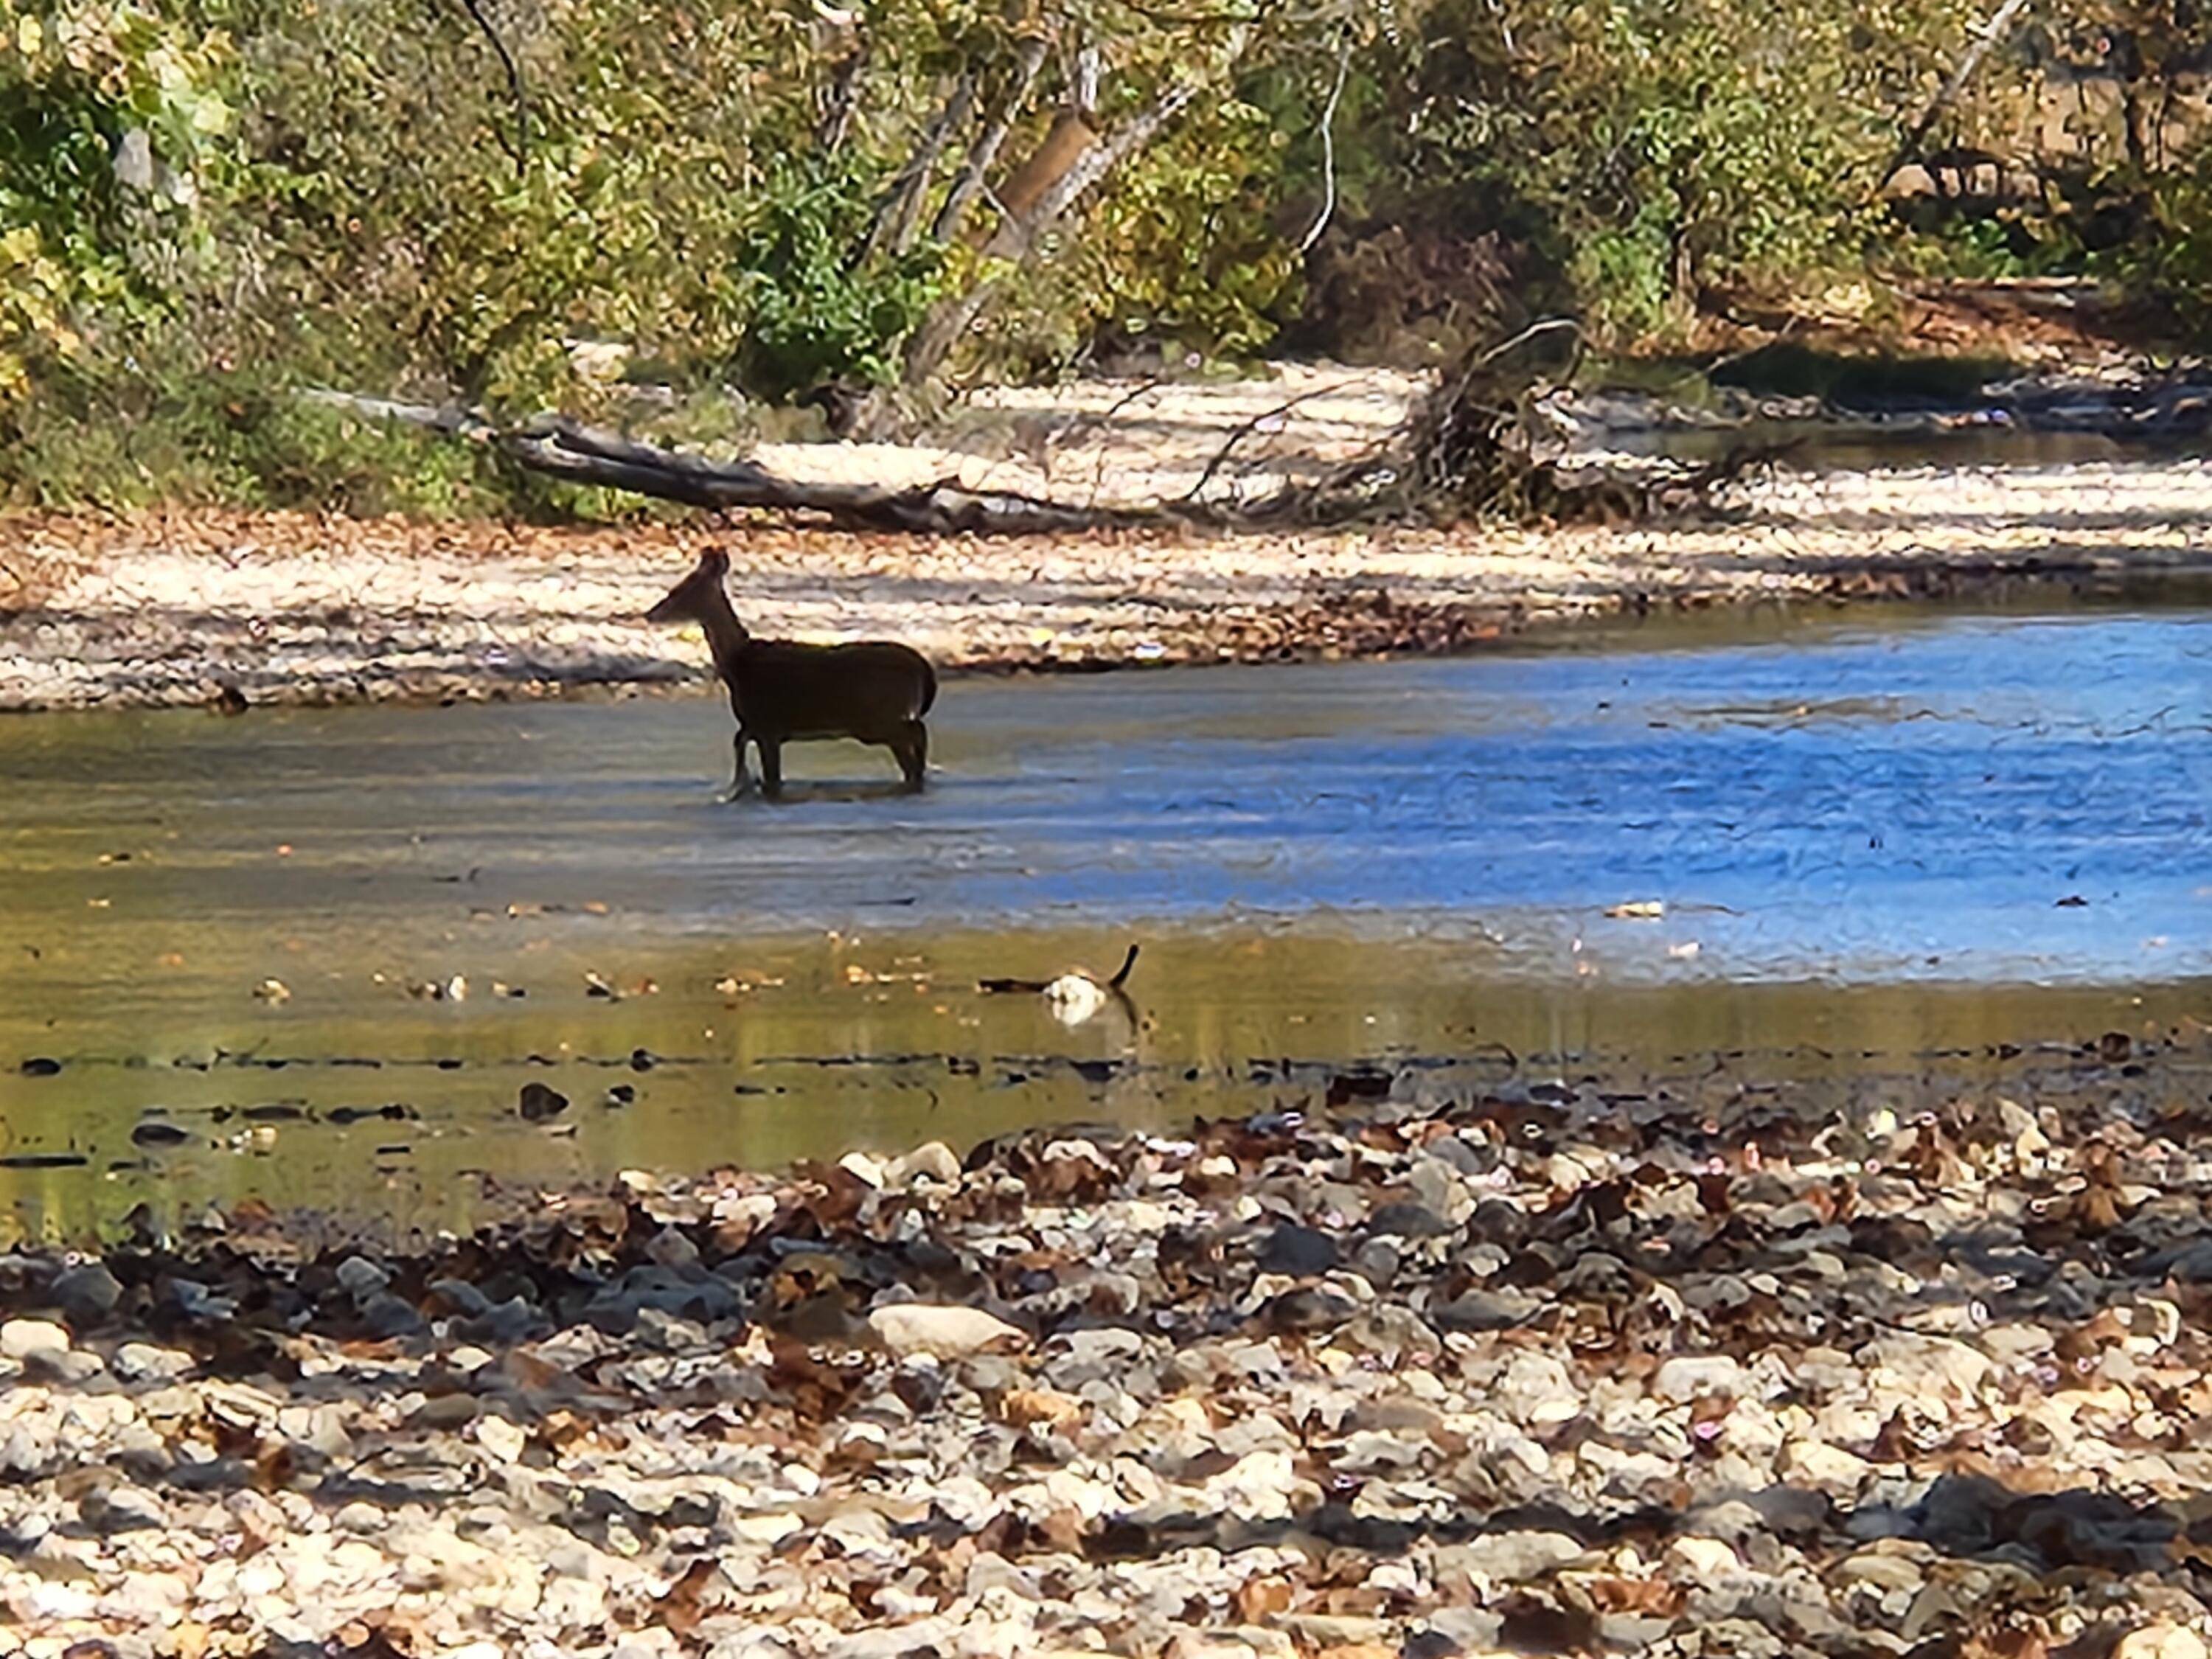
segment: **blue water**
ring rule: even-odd
[[[1603,960],[1613,973],[1775,977],[2136,980],[2212,971],[2212,612],[2105,610],[1993,616],[1858,612],[1855,620],[1623,629],[1458,660],[952,681],[932,719],[938,770],[926,797],[896,797],[883,751],[819,744],[789,750],[794,800],[715,805],[729,763],[727,709],[705,696],[518,706],[15,719],[0,725],[0,779],[9,786],[0,897],[35,903],[46,870],[81,871],[94,848],[155,842],[135,891],[164,921],[388,925],[409,912],[593,901],[648,934],[729,936],[828,928],[1202,923],[1273,917],[1479,938],[1543,972]],[[1658,920],[1607,918],[1608,907],[1654,903]]]

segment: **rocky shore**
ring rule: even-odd
[[[1495,1654],[2060,1656],[2188,1659],[2207,1653],[2212,1270],[2204,1117],[2106,1054],[2111,1081],[2053,1106],[1988,1095],[1902,1123],[1885,1107],[1801,1115],[1785,1087],[1711,1103],[1544,1086],[1475,1098],[1425,1097],[1417,1079],[1345,1076],[1308,1110],[1198,1127],[1187,1139],[1068,1129],[774,1175],[628,1176],[611,1191],[534,1195],[479,1236],[370,1248],[248,1207],[167,1240],[143,1227],[103,1255],[16,1255],[0,1273],[0,1652],[37,1656],[591,1655],[827,1659],[1111,1653],[1135,1659],[1433,1659]]]

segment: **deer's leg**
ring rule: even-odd
[[[911,792],[920,792],[925,786],[928,741],[926,726],[919,719],[908,721],[902,733],[893,744],[894,752],[904,775],[907,787]]]
[[[781,799],[782,786],[780,741],[757,737],[755,740],[760,754],[763,781],[763,792],[765,798],[771,799]]]
[[[723,798],[726,801],[737,800],[750,792],[751,782],[746,763],[746,746],[753,738],[749,731],[740,726],[734,740],[734,769],[732,781]]]

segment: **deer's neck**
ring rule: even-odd
[[[737,617],[725,593],[718,587],[710,593],[700,619],[718,672],[727,682],[750,645],[750,636]]]

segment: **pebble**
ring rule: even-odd
[[[1662,1398],[1674,1401],[1686,1401],[1702,1395],[1733,1395],[1743,1392],[1747,1387],[1747,1377],[1739,1361],[1725,1356],[1683,1356],[1669,1359],[1661,1366],[1652,1380],[1652,1391]]]
[[[143,1342],[131,1341],[118,1348],[109,1363],[116,1376],[125,1382],[168,1381],[186,1375],[194,1369],[196,1362],[191,1354]]]
[[[341,1285],[357,1300],[366,1300],[386,1290],[392,1282],[392,1276],[386,1269],[360,1255],[350,1255],[339,1264],[336,1275]]]
[[[1259,1266],[1263,1272],[1303,1277],[1318,1276],[1335,1270],[1340,1260],[1337,1240],[1318,1230],[1286,1223],[1273,1230],[1261,1250]]]
[[[2161,1622],[2144,1626],[2125,1634],[2112,1650],[2111,1659],[2207,1659],[2212,1650],[2197,1632],[2182,1626]]]

